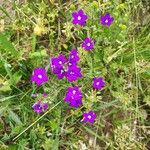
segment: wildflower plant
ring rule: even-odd
[[[35,3],[29,1],[21,2],[17,1],[13,3],[12,7],[14,12],[9,14],[9,10],[5,10],[3,4],[1,7],[0,42],[2,69],[0,79],[1,105],[0,110],[1,110],[0,149],[14,149],[104,149],[146,149],[148,130],[147,126],[149,122],[147,113],[149,104],[149,90],[148,86],[149,78],[149,59],[150,61],[148,38],[149,24],[144,26],[144,23],[148,21],[145,14],[143,18],[145,21],[138,23],[143,17],[134,14],[140,10],[143,3],[141,1],[120,3],[120,1],[83,1],[79,0],[71,2],[67,1],[39,1]],[[142,31],[143,25],[145,30]],[[149,12],[144,10],[143,12]]]
[[[78,80],[80,78],[84,78],[84,77],[81,72],[81,68],[79,67],[78,66],[78,61],[80,61],[80,58],[78,54],[78,50],[74,49],[73,48],[69,54],[68,59],[63,55],[61,53],[59,56],[51,58],[50,60],[50,64],[52,71],[57,77],[60,80],[66,77],[69,82],[73,82]],[[68,87],[64,101],[68,103],[69,105],[70,106],[76,108],[81,107],[82,103],[82,93],[81,89],[77,86],[73,86],[75,87]],[[42,85],[42,83],[48,81],[48,77],[46,76],[46,72],[45,68],[35,68],[34,70],[34,74],[31,78],[32,81],[36,82],[37,86]],[[79,11],[75,12],[72,13],[72,23],[75,25],[79,24],[80,26],[84,26],[86,21],[88,17],[81,8]],[[105,83],[102,77],[95,77],[91,86],[92,89],[92,87],[96,89],[100,90],[104,87]],[[89,38],[85,38],[82,44],[82,48],[83,48],[88,51],[94,49],[94,45],[96,41]],[[96,115],[92,110],[88,112],[83,114],[84,118],[83,117],[83,122],[87,122],[92,123],[96,120]],[[48,104],[42,104],[38,102],[32,106],[35,112],[40,113],[44,110],[48,108]],[[106,14],[106,15],[101,17],[101,23],[109,26],[113,21],[113,17],[110,16],[110,14]]]
[[[71,82],[78,80],[77,79],[82,77],[81,70],[81,69],[82,68],[78,67],[77,62],[78,62],[80,58],[79,58],[77,50],[74,50],[74,49],[70,52],[69,57],[69,59],[66,59],[65,56],[61,55],[57,57],[51,59],[51,67],[53,72],[58,78],[59,79],[64,79],[62,78],[66,77],[70,83]]]
[[[64,101],[69,103],[69,107],[70,106],[77,108],[81,106],[82,104],[82,92],[78,86],[74,86],[76,87],[68,87],[65,98],[64,97]]]

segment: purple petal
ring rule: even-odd
[[[72,17],[76,18],[78,15],[78,13],[77,12],[73,12],[72,15]]]
[[[48,103],[44,103],[43,105],[43,109],[46,110],[48,109]]]
[[[72,22],[72,23],[76,25],[77,23],[78,25],[78,20],[77,19],[73,19]]]
[[[83,16],[85,14],[83,10],[81,8],[78,12],[78,16],[79,15]]]

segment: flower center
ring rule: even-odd
[[[97,82],[96,85],[99,85],[101,83]]]
[[[60,66],[62,63],[62,61],[59,61]]]
[[[90,46],[92,44],[88,43],[87,42],[87,46]]]
[[[76,92],[76,90],[73,90],[72,93],[75,94]]]
[[[42,79],[42,75],[39,74],[38,77],[40,79]]]
[[[78,20],[81,20],[81,16],[78,16]]]
[[[108,23],[108,19],[107,20],[106,18],[105,23]]]
[[[61,70],[61,74],[64,73],[64,70]]]
[[[70,72],[71,75],[75,73],[74,72]]]
[[[88,119],[91,119],[91,115],[88,115]]]

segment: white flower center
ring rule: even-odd
[[[90,46],[92,44],[88,43],[87,42],[87,46]]]
[[[74,58],[74,55],[72,55],[71,58]]]
[[[74,74],[74,72],[70,72],[70,74]]]
[[[40,79],[42,79],[42,75],[39,74],[38,77]]]
[[[73,90],[72,93],[75,94],[76,92],[76,90]]]
[[[99,85],[101,83],[97,82],[96,85]]]
[[[81,20],[81,16],[77,16],[79,17],[76,19]]]
[[[61,74],[65,71],[61,70]]]
[[[105,23],[108,23],[108,19],[107,20],[106,18]]]
[[[62,61],[59,61],[60,66],[62,63]]]
[[[73,65],[71,64],[73,63],[68,63],[69,66]]]
[[[88,119],[91,119],[91,115],[88,115]]]

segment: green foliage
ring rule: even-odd
[[[0,7],[0,19],[4,19],[4,25],[0,27],[0,105],[0,149],[17,150],[32,149],[38,150],[42,149],[47,150],[70,149],[108,149],[112,150],[116,149],[127,150],[125,149],[142,150],[146,150],[149,142],[148,135],[149,120],[150,94],[149,84],[150,84],[150,26],[148,21],[142,23],[144,19],[149,17],[149,14],[143,14],[148,11],[146,5],[143,1],[137,0],[127,0],[122,3],[118,0],[108,1],[109,0],[101,1],[82,0],[72,1],[58,1],[52,0],[46,1],[42,0],[18,2],[20,1],[10,2],[6,0]],[[85,77],[74,83],[82,87],[83,94],[83,106],[78,109],[74,109],[67,106],[63,101],[66,88],[72,85],[65,80],[57,80],[50,70],[49,59],[61,53],[68,56],[69,51],[73,48],[77,48],[81,59],[79,64]],[[30,80],[33,68],[41,66],[45,66],[47,70],[49,78],[49,82],[40,87],[36,87]],[[89,17],[85,27],[74,26],[71,22],[71,13],[81,8],[83,9]],[[46,100],[50,103],[50,107],[49,111],[42,115],[38,115],[32,111],[32,104],[40,99],[42,101]],[[97,121],[92,125],[81,123],[83,112],[91,109],[95,111],[97,115]],[[103,76],[107,84],[102,91],[96,91],[91,89],[92,78],[96,76]],[[82,41],[86,36],[96,40],[95,49],[90,53],[81,48]],[[99,22],[99,15],[109,12],[115,19],[113,24],[109,27],[102,26]],[[45,90],[49,96],[45,98],[40,97],[36,99],[30,96],[35,93],[41,93]]]
[[[16,49],[11,42],[7,39],[6,35],[5,35],[2,33],[0,33],[0,46],[1,50],[5,50],[7,54],[8,53],[9,54],[10,52],[12,56],[13,55],[15,57],[19,56],[18,55],[18,53]]]

